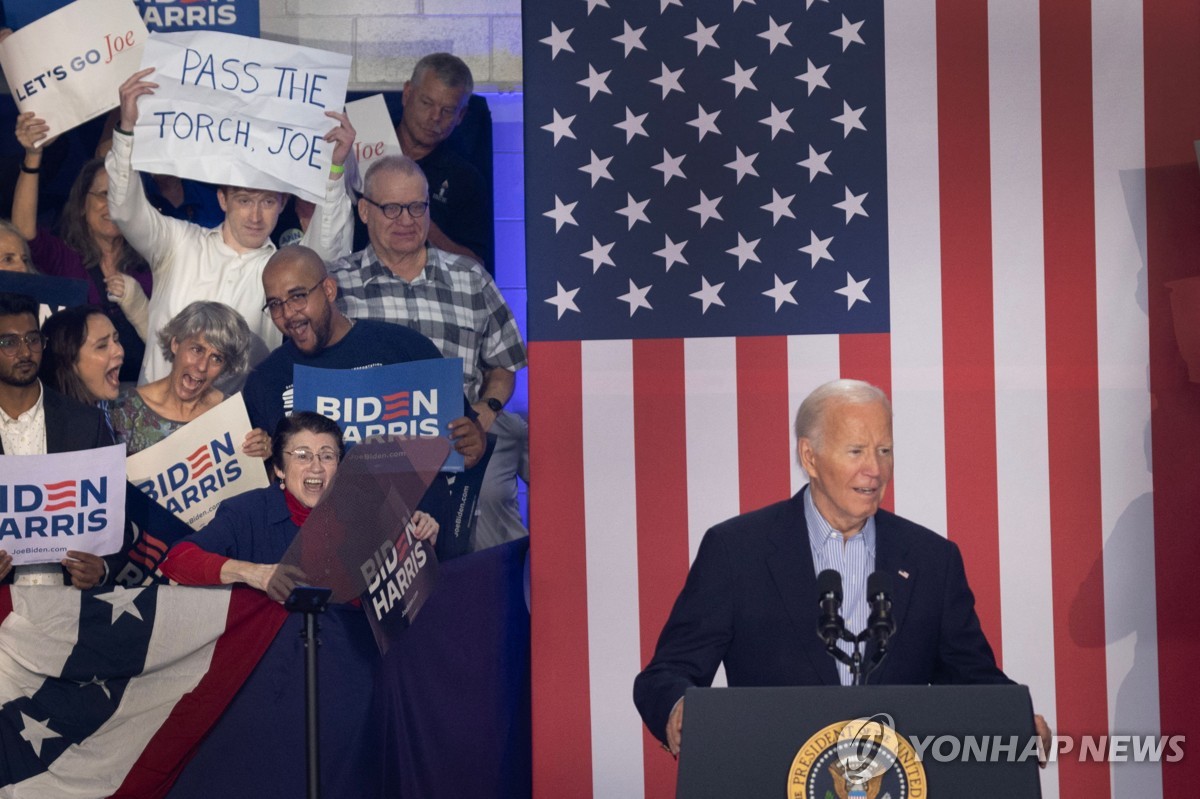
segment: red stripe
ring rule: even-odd
[[[286,617],[286,611],[259,591],[239,586],[232,589],[225,631],[216,643],[209,669],[194,689],[181,697],[133,766],[113,798],[159,799],[165,795],[194,754],[203,737],[217,720],[267,650]]]
[[[1196,531],[1200,508],[1196,488],[1200,465],[1200,386],[1189,381],[1176,330],[1182,325],[1196,334],[1200,308],[1172,309],[1166,282],[1200,275],[1197,263],[1200,244],[1200,184],[1192,141],[1200,136],[1200,7],[1194,0],[1144,0],[1148,279],[1146,283],[1149,306],[1152,449],[1154,493],[1154,532],[1161,729],[1167,735],[1195,729],[1200,710],[1200,696],[1195,687],[1195,664],[1200,662],[1200,634],[1193,609],[1196,566],[1200,561],[1200,537]],[[1193,796],[1200,781],[1200,760],[1189,735],[1190,750],[1180,762],[1163,764],[1163,796]]]
[[[791,495],[789,430],[791,411],[789,407],[787,341],[785,337],[741,337],[736,340],[738,465],[740,480],[740,508],[744,513],[784,499]]]
[[[0,623],[2,623],[8,614],[12,612],[12,603],[9,586],[3,584],[0,588]]]
[[[592,785],[586,552],[584,514],[581,344],[577,342],[535,342],[530,344],[530,414],[531,514],[541,534],[531,561],[532,708],[534,799],[590,795]]]
[[[1105,649],[1080,644],[1089,640],[1105,641],[1103,573],[1088,581],[1088,573],[1102,557],[1101,480],[1099,458],[1100,423],[1098,394],[1094,166],[1092,115],[1092,45],[1090,0],[1056,0],[1041,6],[1042,116],[1046,323],[1048,451],[1054,633],[1058,727],[1068,734],[1103,734],[1109,729]],[[1061,798],[1109,796],[1109,766],[1068,758],[1060,761]]]
[[[938,118],[944,390],[946,460],[947,532],[962,550],[983,628],[999,659],[1002,655],[1000,604],[991,232],[987,4],[982,0],[938,0],[937,9]]]
[[[636,506],[638,537],[637,552],[641,663],[649,661],[662,628],[687,574],[689,563],[686,456],[684,349],[682,340],[663,339],[633,341],[633,370]],[[645,796],[673,796],[676,777],[675,762],[663,752],[656,739],[643,727]]]
[[[891,398],[891,387],[890,334],[847,334],[839,337],[839,374],[841,378],[863,380],[881,389]],[[894,498],[895,492],[894,485],[889,490],[881,504],[886,510],[894,511]]]

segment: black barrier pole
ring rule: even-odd
[[[304,613],[303,639],[305,650],[306,753],[307,757],[307,799],[320,799],[320,747],[319,732],[318,649],[319,645],[317,615],[323,612],[331,595],[331,589],[297,586],[285,602],[285,608],[290,611]]]

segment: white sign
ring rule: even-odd
[[[361,194],[363,190],[363,179],[369,165],[384,155],[401,155],[402,151],[382,93],[345,104],[345,110],[356,133],[352,162],[347,163],[347,177],[355,191]]]
[[[118,88],[138,67],[149,32],[135,6],[128,0],[78,0],[26,26],[11,35],[0,44],[0,63],[20,112],[32,111],[49,125],[49,136],[56,136],[114,108],[119,104]]]
[[[209,522],[221,501],[253,489],[269,486],[269,482],[262,460],[242,454],[241,445],[251,427],[242,396],[239,392],[156,444],[129,457],[126,466],[129,482],[198,531]]]
[[[0,456],[0,547],[11,555],[16,566],[61,561],[69,549],[103,556],[115,553],[122,548],[125,517],[125,445],[115,445],[86,451],[43,455]]]
[[[144,51],[142,67],[156,67],[147,79],[160,87],[140,99],[138,119],[134,132],[133,167],[144,172],[170,174],[217,184],[289,192],[313,202],[323,201],[334,146],[322,139],[338,123],[325,113],[343,109],[351,61],[349,56],[288,44],[219,32],[195,31],[151,35]]]

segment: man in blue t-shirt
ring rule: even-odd
[[[314,250],[299,245],[281,248],[268,262],[262,276],[266,304],[264,309],[284,337],[284,343],[259,364],[247,379],[243,393],[252,426],[271,432],[292,409],[294,365],[298,364],[325,369],[356,369],[443,357],[435,345],[424,335],[406,326],[367,320],[351,321],[334,306],[338,283],[328,276],[324,263]],[[456,450],[462,454],[469,469],[484,453],[485,437],[470,413],[452,421],[448,432]]]

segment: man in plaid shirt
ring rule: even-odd
[[[527,462],[527,428],[523,419],[502,409],[513,393],[516,371],[526,366],[527,356],[514,317],[488,273],[472,259],[443,251],[427,243],[430,224],[428,183],[418,164],[406,156],[387,156],[374,162],[365,175],[363,195],[358,200],[358,213],[368,228],[369,247],[329,265],[329,273],[340,284],[338,307],[351,319],[370,319],[403,324],[420,331],[437,345],[445,358],[463,358],[464,391],[479,416],[478,421],[495,443],[480,495],[479,512],[471,538],[475,550],[526,535],[516,503],[516,476]]]

